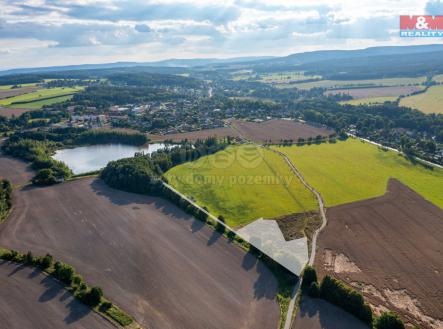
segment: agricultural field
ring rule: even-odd
[[[37,86],[29,86],[27,87],[16,88],[10,89],[0,89],[0,99],[3,99],[17,96],[33,92],[39,89],[38,88]]]
[[[340,104],[359,105],[375,105],[382,104],[387,101],[392,102],[396,101],[398,97],[392,96],[386,96],[382,97],[378,97],[362,98],[349,100],[345,101],[341,101],[339,102]]]
[[[2,328],[65,328],[88,329],[92,328],[103,329],[110,329],[115,328],[112,324],[75,298],[56,280],[43,274],[39,270],[21,265],[10,263],[0,262],[0,323]]]
[[[260,74],[260,76],[258,81],[265,83],[273,83],[277,84],[284,83],[290,83],[290,82],[306,80],[311,79],[321,79],[321,76],[315,75],[306,75],[302,72],[292,71],[290,72],[282,72],[270,73]]]
[[[35,174],[31,169],[29,165],[23,161],[17,159],[9,156],[0,155],[0,177],[8,180],[14,185],[23,185],[29,182]]]
[[[399,96],[411,94],[412,93],[423,89],[424,86],[415,85],[417,86],[402,86],[384,87],[362,88],[340,89],[329,90],[325,92],[325,95],[347,94],[353,97],[353,99],[346,101],[339,102],[342,104],[358,105],[363,104],[381,104],[387,101],[396,101]]]
[[[272,151],[248,144],[239,146],[230,146],[225,150],[190,163],[186,163],[173,168],[166,173],[166,177],[171,185],[187,196],[195,199],[197,203],[208,208],[211,213],[217,216],[222,215],[228,225],[235,227],[243,226],[261,217],[271,218],[288,214],[315,210],[317,206],[316,199],[304,186],[293,173],[282,157]]]
[[[16,191],[13,210],[8,219],[0,227],[0,245],[24,252],[31,250],[36,254],[51,253],[54,257],[70,264],[80,273],[91,286],[100,286],[110,300],[134,317],[143,328],[193,328],[198,329],[213,328],[217,329],[247,327],[260,329],[277,328],[280,316],[280,309],[276,299],[277,291],[277,281],[266,265],[251,254],[247,253],[201,222],[186,214],[175,206],[162,199],[118,191],[108,187],[100,179],[87,178],[43,188],[25,187]],[[90,324],[89,328],[101,328]]]
[[[425,113],[443,113],[443,85],[431,86],[425,93],[423,93],[403,98],[400,101],[400,105],[409,107],[420,110]]]
[[[290,140],[297,141],[298,138],[302,138],[306,139],[310,137],[314,138],[319,135],[326,137],[335,133],[333,130],[321,127],[317,127],[303,123],[291,120],[270,120],[262,122],[254,122],[239,120],[232,120],[231,125],[243,138],[260,143],[268,142],[277,143],[283,140]]]
[[[17,86],[21,88],[26,87],[33,87],[38,85],[38,83],[27,83],[23,84],[20,84]],[[8,90],[13,89],[12,87],[16,86],[14,85],[0,85],[0,90]]]
[[[63,96],[56,97],[42,100],[33,101],[28,103],[20,104],[21,108],[28,109],[39,109],[43,107],[43,106],[50,105],[66,101],[71,99],[72,97],[72,93],[71,95]],[[1,109],[0,112],[1,114]]]
[[[238,132],[233,129],[229,127],[219,128],[207,129],[196,131],[181,133],[169,134],[163,135],[159,135],[149,134],[148,138],[153,141],[159,141],[170,140],[178,142],[182,140],[187,140],[194,141],[198,139],[205,139],[211,137],[224,138],[229,136],[232,137],[239,137]]]
[[[4,108],[0,107],[0,116],[2,116],[8,118],[17,117],[24,113],[29,112],[36,110],[37,109],[21,108]]]
[[[57,88],[43,89],[21,95],[0,100],[0,106],[7,107],[32,108],[37,108],[41,107],[45,105],[53,104],[53,100],[60,101],[64,97],[70,96],[75,93],[83,89],[83,87],[67,88],[59,87],[61,88]]]
[[[308,90],[314,88],[341,89],[351,87],[369,87],[392,86],[403,86],[420,85],[426,81],[426,77],[399,78],[372,79],[368,80],[323,80],[311,82],[291,84],[281,85],[278,87],[285,88],[295,88]]]
[[[326,229],[319,236],[316,264],[320,277],[329,274],[334,276],[362,292],[373,307],[376,313],[388,309],[392,310],[400,314],[405,322],[409,322],[423,329],[441,329],[443,325],[443,291],[441,286],[443,271],[443,258],[441,253],[443,249],[443,210],[427,201],[408,187],[396,180],[391,179],[385,196],[329,208],[327,212],[328,222]]]
[[[384,195],[387,184],[389,178],[396,178],[439,207],[443,209],[443,170],[438,168],[428,169],[419,164],[414,164],[397,153],[383,150],[374,145],[350,138],[346,141],[340,141],[336,143],[328,144],[282,147],[274,147],[287,155],[310,184],[320,192],[328,207]]]

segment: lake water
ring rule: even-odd
[[[72,170],[74,174],[80,174],[98,170],[103,168],[111,161],[134,156],[135,152],[141,152],[150,153],[166,147],[165,144],[159,143],[155,143],[148,146],[141,147],[118,144],[113,144],[97,145],[78,147],[70,149],[66,149],[58,150],[53,157],[55,159],[64,162]]]

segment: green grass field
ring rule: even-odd
[[[73,97],[73,95],[69,95],[67,96],[61,96],[42,100],[38,101],[34,101],[27,103],[17,105],[17,107],[28,109],[40,109],[44,106],[46,105],[50,105],[63,102],[69,100]]]
[[[297,81],[311,79],[318,79],[322,76],[306,75],[302,72],[292,71],[290,72],[283,72],[269,73],[261,74],[260,77],[259,81],[265,83],[283,83],[293,81]]]
[[[359,105],[382,104],[387,101],[393,101],[397,100],[398,97],[392,96],[383,96],[381,97],[373,97],[357,99],[347,100],[349,101],[344,101],[338,102],[341,104]]]
[[[401,99],[400,104],[401,106],[405,106],[417,109],[425,113],[443,113],[443,85],[431,86],[425,93],[423,93],[407,97]]]
[[[350,139],[346,141],[333,144],[327,144],[284,147],[274,147],[280,151],[286,154],[300,171],[308,182],[321,193],[327,206],[332,206],[384,195],[386,190],[387,182],[390,177],[396,178],[439,207],[443,209],[443,170],[436,168],[432,170],[426,169],[421,165],[415,165],[393,151],[384,151],[375,146],[356,139]]]
[[[210,212],[216,216],[223,215],[227,224],[236,227],[245,225],[260,217],[271,218],[286,214],[302,212],[317,209],[316,198],[304,186],[293,173],[282,157],[275,153],[249,144],[250,145],[230,146],[225,150],[198,160],[175,167],[167,172],[166,176],[171,185],[187,196],[195,199],[197,203],[208,208]]]
[[[7,90],[11,89],[14,85],[0,85],[0,90]],[[19,86],[24,87],[36,86],[39,83],[28,83],[24,84],[19,84]]]
[[[413,85],[417,85],[422,83],[426,81],[426,77],[418,77],[412,78],[388,78],[384,79],[364,80],[323,80],[311,82],[294,84],[278,85],[282,88],[286,88],[311,89],[315,87],[319,87],[328,89],[332,89],[350,87],[360,87],[383,86],[392,86]]]
[[[83,87],[75,87],[71,88],[65,87],[67,88],[56,88],[44,89],[14,97],[12,97],[0,100],[0,106],[10,107],[29,108],[40,108],[44,105],[54,104],[56,102],[60,102],[63,98],[71,95],[83,89]]]

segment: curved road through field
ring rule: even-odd
[[[319,192],[317,191],[306,181],[302,175],[291,161],[285,154],[274,149],[268,148],[270,150],[278,154],[283,157],[290,167],[306,188],[310,190],[316,197],[319,205],[319,209],[322,220],[322,224],[320,228],[315,231],[312,238],[311,255],[308,264],[312,266],[314,264],[316,253],[317,241],[319,233],[326,227],[327,222],[326,211],[324,206],[324,202]],[[292,316],[296,300],[300,290],[302,279],[301,277],[294,289],[288,311],[285,323],[284,329],[291,329],[291,324]]]
[[[322,219],[322,223],[321,227],[314,232],[312,239],[311,253],[308,264],[311,266],[314,264],[316,253],[318,234],[327,226],[327,221],[326,212],[323,200],[320,193],[311,186],[305,179],[288,157],[283,153],[274,149],[267,147],[263,145],[257,144],[259,146],[267,149],[283,157],[290,167],[291,169],[300,180],[306,188],[310,190],[316,197],[319,205],[320,214]],[[302,280],[301,276],[300,279],[297,283],[294,289],[289,306],[286,318],[285,323],[284,329],[290,329],[291,327],[294,308],[297,297],[300,291]],[[233,124],[229,125],[239,133],[240,138],[245,142],[249,142],[241,133],[241,131]]]

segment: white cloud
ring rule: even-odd
[[[397,35],[399,14],[420,14],[441,9],[443,3],[439,0],[431,0],[427,3],[414,0],[320,0],[316,1],[302,0],[214,0],[210,2],[204,0],[0,0],[0,46],[3,51],[0,55],[0,67],[62,64],[90,61],[98,62],[134,60],[142,61],[174,57],[200,57],[204,56],[219,57],[248,55],[283,55],[299,51],[336,48],[354,48],[378,45],[421,43],[425,41],[413,39],[401,40]]]

